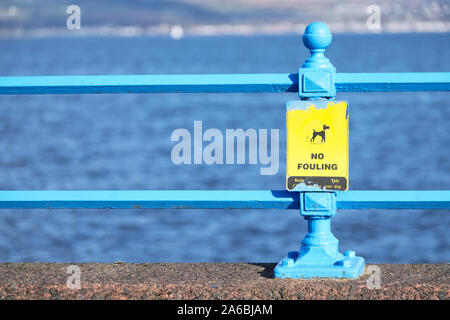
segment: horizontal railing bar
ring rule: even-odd
[[[353,191],[341,192],[337,194],[337,205],[338,209],[450,209],[450,191],[390,191],[381,191]]]
[[[340,92],[384,92],[407,91],[450,91],[450,72],[438,72],[434,73],[430,72],[426,72],[422,73],[336,73],[336,90]]]
[[[108,93],[233,93],[256,92],[298,92],[298,74],[294,73],[286,74],[202,74],[194,75],[190,74],[168,75],[99,75],[77,76],[14,76],[0,77],[0,94],[8,95],[21,94],[85,94]],[[433,73],[336,73],[336,91],[341,92],[379,92],[402,91],[450,91],[450,72],[437,72]]]
[[[115,191],[0,191],[0,209],[40,209],[44,208],[65,209],[115,208],[120,209],[153,208],[162,209],[194,209],[215,208],[226,209],[230,208],[239,209],[250,208],[259,209],[299,209],[299,197],[297,192],[290,192],[282,190],[253,191],[247,190],[234,191],[188,190],[137,190]],[[450,191],[348,191],[337,193],[337,209],[450,209]]]
[[[113,93],[223,93],[256,92],[298,92],[298,76],[294,74],[201,74],[196,75],[188,74],[178,75],[148,75],[86,76],[41,76],[19,77],[0,77],[0,94],[36,94]]]

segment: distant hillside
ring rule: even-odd
[[[297,24],[306,24],[312,21],[320,20],[336,27],[337,31],[357,31],[365,26],[368,17],[367,8],[376,2],[381,11],[381,22],[387,27],[387,31],[395,32],[395,28],[402,28],[431,29],[428,31],[447,31],[450,26],[450,3],[446,0],[429,1],[425,0],[399,0],[395,1],[385,0],[376,1],[370,0],[344,0],[340,1],[322,0],[94,0],[2,0],[0,4],[0,35],[5,35],[9,32],[25,32],[43,29],[51,30],[58,29],[65,29],[67,5],[75,4],[80,6],[82,13],[82,27],[90,29],[95,28],[135,27],[144,28],[158,27],[161,32],[161,26],[180,25],[195,33],[191,26],[232,26],[241,25],[256,26],[257,30],[270,33],[270,29],[278,28],[280,32],[287,31],[294,31]]]

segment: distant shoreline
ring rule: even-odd
[[[163,36],[179,39],[185,36],[233,36],[274,35],[303,34],[306,24],[296,24],[288,22],[282,22],[275,24],[233,24],[211,25],[193,25],[187,26],[163,24],[155,26],[144,27],[140,26],[113,26],[83,27],[82,25],[80,30],[69,30],[65,28],[39,28],[30,30],[24,29],[18,29],[0,30],[0,38],[34,38],[63,37],[118,36],[122,37]],[[351,33],[356,34],[385,34],[408,33],[445,33],[450,32],[450,22],[417,21],[413,22],[387,22],[382,24],[380,30],[372,30],[368,29],[365,23],[358,22],[340,23],[327,23],[333,34]]]

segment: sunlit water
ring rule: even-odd
[[[1,190],[140,189],[253,189],[285,189],[285,103],[298,97],[292,94],[152,94],[0,96],[0,186]],[[155,262],[240,261],[277,262],[289,251],[297,249],[306,230],[306,224],[297,211],[259,210],[0,210],[0,261]],[[96,38],[0,40],[0,75],[12,75],[214,73],[283,73],[296,72],[308,55],[298,36],[262,36],[258,37],[186,37],[178,41],[164,38]],[[450,115],[449,94],[444,92],[412,93],[366,93],[338,94],[338,99],[347,99],[350,104],[350,188],[354,190],[427,190],[450,189]],[[444,262],[450,259],[449,211],[377,210],[339,211],[333,222],[333,231],[339,240],[341,250],[353,249],[369,262]],[[381,72],[450,71],[449,34],[422,34],[416,35],[336,35],[327,54],[339,72]],[[178,128],[193,130],[193,120],[202,120],[204,129],[263,128],[280,130],[280,169],[277,175],[261,176],[259,165],[174,165],[171,160],[171,133]]]

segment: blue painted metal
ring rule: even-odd
[[[334,192],[301,192],[300,195],[301,203],[300,210],[300,214],[305,217],[308,217],[317,215],[331,217],[335,215],[337,207],[336,206],[336,197]]]
[[[254,92],[265,92],[282,93],[299,91],[299,75],[295,73],[286,73],[284,74],[213,74],[193,75],[189,74],[181,75],[110,75],[62,76],[8,76],[0,77],[0,94],[6,95],[27,94],[85,94],[108,93],[227,93]],[[380,92],[403,91],[450,91],[450,72],[430,72],[426,73],[337,73],[335,82],[336,92]]]
[[[120,209],[143,208],[191,209],[214,208],[247,208],[298,209],[308,222],[308,232],[303,240],[300,252],[292,252],[275,267],[275,276],[292,278],[299,277],[357,277],[364,267],[364,260],[356,256],[354,251],[346,251],[343,256],[338,250],[338,241],[331,232],[330,221],[338,209],[450,209],[450,191],[352,191],[331,193],[327,192],[290,192],[283,190],[253,191],[169,190],[107,191],[90,190],[86,191],[0,191],[0,209],[55,208],[116,208]],[[337,73],[328,59],[324,56],[324,52],[331,42],[332,36],[327,26],[322,23],[313,23],[306,28],[303,40],[306,47],[310,49],[311,55],[297,73],[271,74],[136,75],[44,76],[0,77],[0,94],[6,95],[23,94],[81,94],[112,93],[186,93],[291,92],[298,92],[302,99],[333,98],[337,92],[441,91],[450,91],[450,72],[422,73]]]
[[[363,272],[365,263],[363,258],[354,256],[345,258],[338,250],[338,240],[331,232],[331,219],[335,214],[337,209],[335,192],[316,192],[303,190],[300,194],[300,214],[308,221],[308,232],[301,244],[300,252],[289,252],[287,257],[280,261],[274,270],[274,276],[281,278],[307,278],[316,277],[355,278],[360,276]],[[311,55],[299,70],[299,98],[304,99],[326,99],[334,98],[336,94],[335,85],[335,77],[336,71],[332,64],[324,55],[325,49],[331,44],[332,38],[331,32],[325,24],[320,22],[315,22],[308,25],[303,36],[304,45],[310,50]],[[293,190],[298,190],[303,185],[299,185]]]
[[[298,74],[238,74],[172,75],[115,75],[103,76],[99,75],[81,76],[35,76],[13,77],[0,77],[0,94],[65,94],[108,93],[199,93],[203,92],[218,93],[257,92],[297,92]]]
[[[112,191],[100,190],[69,190],[57,191],[52,190],[26,191],[19,190],[15,191],[0,191],[0,209],[104,209],[108,208],[121,209],[204,209],[208,208],[215,209],[291,209],[296,210],[300,209],[299,198],[299,193],[285,190],[116,190]],[[337,209],[412,209],[435,210],[450,210],[450,191],[350,191],[336,193]]]
[[[288,209],[298,207],[296,195],[281,191],[230,191],[208,190],[132,190],[114,191],[88,190],[86,191],[0,191],[0,208],[105,208],[128,209],[134,208],[143,209],[196,209],[211,208],[229,209],[259,208]]]
[[[335,81],[336,70],[328,59],[324,54],[326,48],[331,44],[332,38],[331,32],[325,24],[320,22],[315,22],[308,25],[303,36],[303,44],[310,50],[311,55],[299,70],[299,97],[302,99],[327,98],[332,98],[336,96]]]
[[[336,90],[339,92],[387,92],[410,91],[450,91],[450,72],[424,72],[420,73],[336,73]]]
[[[289,252],[287,257],[280,261],[274,269],[274,276],[280,278],[303,278],[322,277],[345,278],[357,278],[363,273],[365,263],[363,257],[357,257],[353,251],[349,251],[344,255],[339,252],[338,247],[338,240],[331,232],[331,217],[335,215],[336,211],[336,196],[334,192],[301,192],[300,211],[301,215],[307,220],[308,226],[308,232],[301,243],[301,247],[299,252],[295,251]]]
[[[359,191],[354,190],[343,192],[337,192],[337,208],[340,209],[426,209],[449,209],[450,191],[426,190],[428,191],[406,191],[384,190]]]

